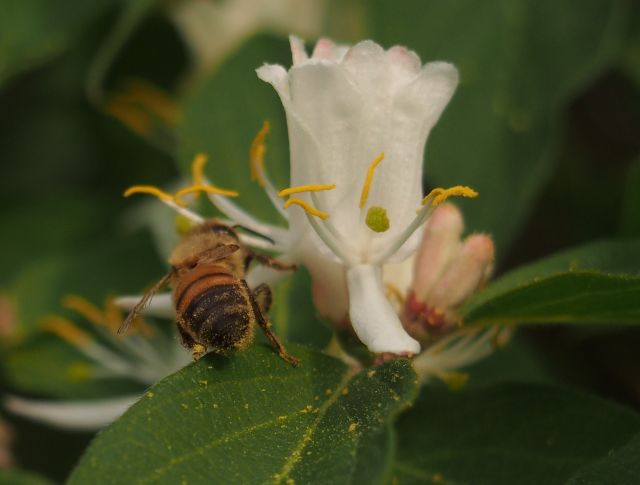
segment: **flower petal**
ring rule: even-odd
[[[292,62],[293,66],[306,62],[309,58],[305,48],[302,40],[298,37],[294,35],[290,35],[289,38],[290,45],[292,56]]]
[[[109,424],[120,416],[134,403],[139,399],[140,395],[129,395],[122,397],[89,401],[46,401],[25,399],[15,396],[8,396],[4,402],[6,408],[13,413],[41,422],[49,424],[59,428],[75,430],[97,430]]]
[[[359,265],[351,268],[347,271],[347,282],[349,290],[349,314],[353,328],[361,341],[368,347],[371,352],[379,353],[388,352],[398,354],[417,354],[420,350],[420,344],[406,333],[397,315],[386,297],[382,282],[380,268],[369,265]]]

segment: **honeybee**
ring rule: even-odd
[[[191,229],[176,246],[169,259],[171,270],[146,292],[130,313],[118,330],[118,334],[124,334],[154,294],[167,284],[171,287],[177,319],[177,326],[184,346],[191,350],[196,361],[210,349],[219,352],[241,349],[247,346],[253,338],[253,326],[257,323],[282,359],[294,366],[298,366],[299,360],[288,353],[272,331],[266,315],[271,304],[271,290],[265,283],[261,284],[252,291],[243,278],[248,267],[254,259],[262,264],[281,270],[290,270],[296,267],[279,261],[269,256],[257,253],[241,244],[237,233],[233,228],[216,220],[209,220]]]

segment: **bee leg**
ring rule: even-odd
[[[278,270],[287,271],[291,271],[295,270],[297,266],[295,264],[287,263],[281,261],[277,259],[270,256],[254,252],[251,252],[250,256],[255,259],[263,265]]]
[[[178,328],[182,341],[183,345],[192,351],[192,355],[194,360],[199,360],[206,352],[206,346],[195,341],[191,334],[184,329],[179,323]]]
[[[250,299],[257,323],[261,328],[267,338],[276,349],[281,358],[296,368],[300,361],[295,357],[287,353],[285,348],[272,331],[270,322],[265,318],[265,314],[262,310],[257,300],[262,299],[265,303],[265,297],[269,296],[267,302],[270,306],[271,292],[269,288],[266,284],[257,286],[256,292],[249,294],[251,295]]]
[[[259,306],[261,311],[262,311],[263,315],[267,313],[271,307],[272,301],[272,293],[270,287],[266,283],[262,283],[256,287],[253,291],[253,297]]]

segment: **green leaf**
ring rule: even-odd
[[[88,2],[81,0],[67,0],[52,2],[45,0],[11,0],[3,5],[3,14],[0,18],[0,87],[10,78],[21,72],[39,65],[65,50],[84,29],[111,5],[117,4],[117,0],[95,0]]]
[[[0,470],[0,484],[13,485],[53,485],[53,482],[41,476],[31,472],[13,469],[9,469],[7,470]]]
[[[488,325],[492,324],[597,322],[640,323],[640,243],[634,240],[624,241],[602,241],[572,249],[512,271],[500,278],[470,300],[462,310],[463,319],[467,325]]]
[[[179,162],[184,174],[190,174],[190,166],[195,154],[202,152],[210,156],[206,172],[214,184],[241,192],[237,202],[255,216],[267,221],[281,221],[264,192],[250,177],[249,149],[264,120],[270,120],[272,129],[267,138],[266,168],[276,187],[286,187],[289,177],[288,145],[283,109],[277,96],[271,87],[257,78],[254,70],[266,61],[288,65],[290,61],[289,49],[286,41],[265,35],[256,37],[242,46],[239,51],[219,68],[186,102],[183,122],[179,129]]]
[[[275,285],[273,289],[273,305],[270,315],[276,333],[285,340],[308,345],[320,350],[326,347],[331,338],[332,333],[328,326],[319,319],[312,300],[311,278],[306,268],[298,267],[294,274]]]
[[[618,449],[612,450],[603,458],[590,465],[586,466],[580,470],[568,480],[567,485],[597,485],[605,483],[609,485],[635,485],[640,483],[640,435],[636,435],[624,446]]]
[[[105,483],[200,483],[213,480],[220,483],[289,483],[354,483],[367,472],[359,458],[373,456],[368,444],[379,437],[396,414],[409,405],[416,393],[416,379],[407,361],[396,360],[370,371],[354,373],[338,360],[292,345],[290,351],[302,359],[300,367],[292,368],[282,361],[269,346],[256,345],[247,350],[227,357],[210,355],[160,382],[123,416],[96,438],[72,474],[69,485],[91,483],[98,477]]]
[[[424,61],[442,60],[454,63],[460,69],[461,83],[454,98],[430,137],[426,152],[426,177],[430,186],[470,185],[480,192],[480,198],[463,203],[468,228],[486,231],[494,235],[499,257],[520,228],[551,171],[559,115],[578,90],[584,87],[616,59],[627,20],[628,1],[590,0],[508,2],[475,0],[440,1],[406,0],[391,2],[378,0],[370,3],[370,36],[386,46],[401,44],[417,51]]]
[[[640,430],[640,416],[619,406],[588,395],[541,385],[513,385],[454,392],[442,389],[425,388],[415,406],[400,418],[398,425],[398,447],[394,476],[401,484],[422,483],[493,485],[562,484],[579,468],[602,458],[622,447]],[[615,483],[616,476],[612,475],[602,483]]]

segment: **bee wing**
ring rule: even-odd
[[[222,260],[240,249],[240,246],[236,244],[228,244],[226,245],[222,245],[207,249],[201,252],[196,254],[176,267],[178,269],[194,265],[204,258],[216,261]]]
[[[131,311],[127,317],[118,329],[116,334],[123,334],[127,332],[137,315],[141,312],[151,299],[163,286],[167,284],[170,279],[173,275],[175,271],[171,271],[164,276],[152,287],[145,293],[141,299]]]

